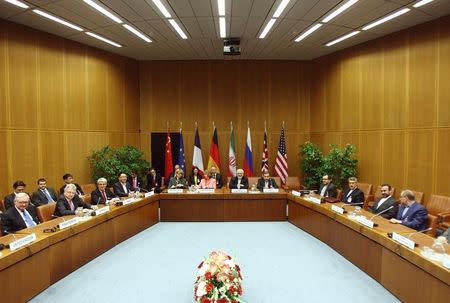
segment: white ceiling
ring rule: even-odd
[[[80,0],[31,0],[25,1],[34,8],[38,7],[60,17],[121,44],[123,48],[116,48],[86,35],[34,14],[31,9],[25,10],[0,0],[0,18],[5,19],[112,52],[140,60],[160,60],[225,59],[222,53],[223,43],[219,37],[217,0],[160,0],[168,7],[175,19],[188,34],[188,40],[182,40],[150,0],[97,0],[124,20],[149,36],[154,41],[148,44],[135,36],[118,24],[98,12]],[[258,39],[259,34],[274,12],[281,0],[226,0],[227,37],[241,37],[241,55],[233,58],[240,59],[280,59],[309,60],[406,28],[450,14],[450,0],[437,0],[386,23],[331,47],[324,46],[326,43],[385,15],[407,5],[411,6],[417,0],[360,0],[349,9],[299,43],[293,41],[297,36],[314,23],[321,20],[331,10],[345,1],[337,0],[291,0],[283,13],[265,39]]]

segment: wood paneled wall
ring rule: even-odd
[[[139,92],[138,65],[136,61],[101,51],[78,43],[2,20],[0,20],[0,142],[0,171],[4,174],[0,181],[0,198],[12,191],[12,183],[18,179],[24,180],[27,185],[27,191],[32,192],[36,187],[36,180],[40,177],[46,177],[50,186],[59,188],[63,182],[61,177],[66,172],[73,173],[77,182],[81,184],[90,182],[90,171],[86,156],[94,149],[105,145],[120,146],[127,143],[139,146]]]
[[[247,125],[248,120],[250,124],[255,174],[259,175],[261,162],[264,127],[264,121],[267,121],[270,170],[273,171],[282,121],[285,121],[288,161],[290,175],[299,175],[298,146],[309,138],[309,83],[307,63],[295,61],[228,61],[148,61],[140,62],[141,118],[141,149],[149,155],[150,151],[150,132],[165,132],[167,120],[170,124],[171,131],[178,131],[182,121],[188,171],[191,167],[195,127],[195,120],[198,124],[203,157],[206,167],[209,153],[214,121],[218,131],[223,175],[228,173],[228,154],[230,131],[230,121],[233,121],[236,142],[237,166],[242,168],[243,164]]]
[[[351,143],[357,145],[359,164],[359,180],[377,185],[383,182],[392,183],[398,190],[408,188],[425,192],[425,201],[433,193],[450,196],[449,178],[450,166],[447,159],[450,151],[450,17],[445,17],[435,21],[424,24],[312,61],[311,100],[311,140],[327,150],[330,143],[342,144]]]

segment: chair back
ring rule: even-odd
[[[423,192],[413,191],[412,192],[414,193],[415,197],[415,201],[421,204],[425,204],[423,203],[424,201],[424,194]]]
[[[428,211],[429,214],[437,216],[438,215],[442,213],[445,213],[450,211],[450,197],[443,196],[437,195],[431,195],[431,196],[430,200],[426,203],[426,207]]]
[[[4,200],[2,200],[4,199],[0,200],[0,211],[5,212]]]
[[[290,177],[288,175],[286,182],[285,188],[291,190],[299,190],[303,188],[300,183],[300,181],[298,177],[294,176]]]
[[[358,183],[358,187],[364,194],[365,198],[369,196],[371,194],[372,190],[372,184],[364,183]]]
[[[93,183],[89,184],[85,184],[81,185],[80,186],[83,191],[85,195],[88,195],[97,188],[95,184]]]
[[[52,215],[54,214],[54,211],[56,207],[56,203],[48,203],[50,204],[45,204],[40,206],[36,208],[38,217],[40,221],[41,222],[45,222],[53,219]]]

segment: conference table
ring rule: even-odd
[[[37,239],[25,247],[12,251],[6,249],[0,252],[0,294],[5,302],[25,302],[65,276],[116,245],[158,222],[197,222],[258,221],[288,221],[328,245],[381,284],[399,299],[406,302],[447,302],[450,297],[450,271],[437,262],[431,261],[423,257],[420,252],[424,246],[431,247],[434,239],[424,234],[413,234],[410,238],[420,245],[412,250],[396,242],[387,236],[388,231],[407,234],[414,231],[404,226],[393,224],[379,216],[372,219],[378,226],[374,228],[369,228],[352,219],[346,214],[339,214],[333,211],[329,203],[315,204],[302,197],[288,193],[281,189],[277,192],[265,193],[234,193],[227,189],[219,189],[209,193],[201,192],[159,193],[124,206],[111,206],[107,213],[85,219],[81,222],[68,228],[51,233],[44,233],[42,229],[54,227],[64,219],[58,218],[19,232],[15,237],[21,237],[32,232],[36,233]],[[9,235],[0,238],[0,243],[9,243],[14,239]],[[373,215],[363,210],[360,212],[367,217]],[[347,211],[353,211],[353,206],[345,206]]]

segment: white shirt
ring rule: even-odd
[[[388,199],[392,196],[389,196],[385,198],[381,198],[378,204],[377,209]]]
[[[128,193],[128,189],[127,188],[126,183],[121,183],[122,187],[124,191],[124,193]]]
[[[320,194],[321,196],[325,196],[326,191],[328,186],[328,184],[324,186],[323,186],[322,190]]]
[[[241,180],[243,179],[238,178],[237,187],[239,190],[241,186]]]

